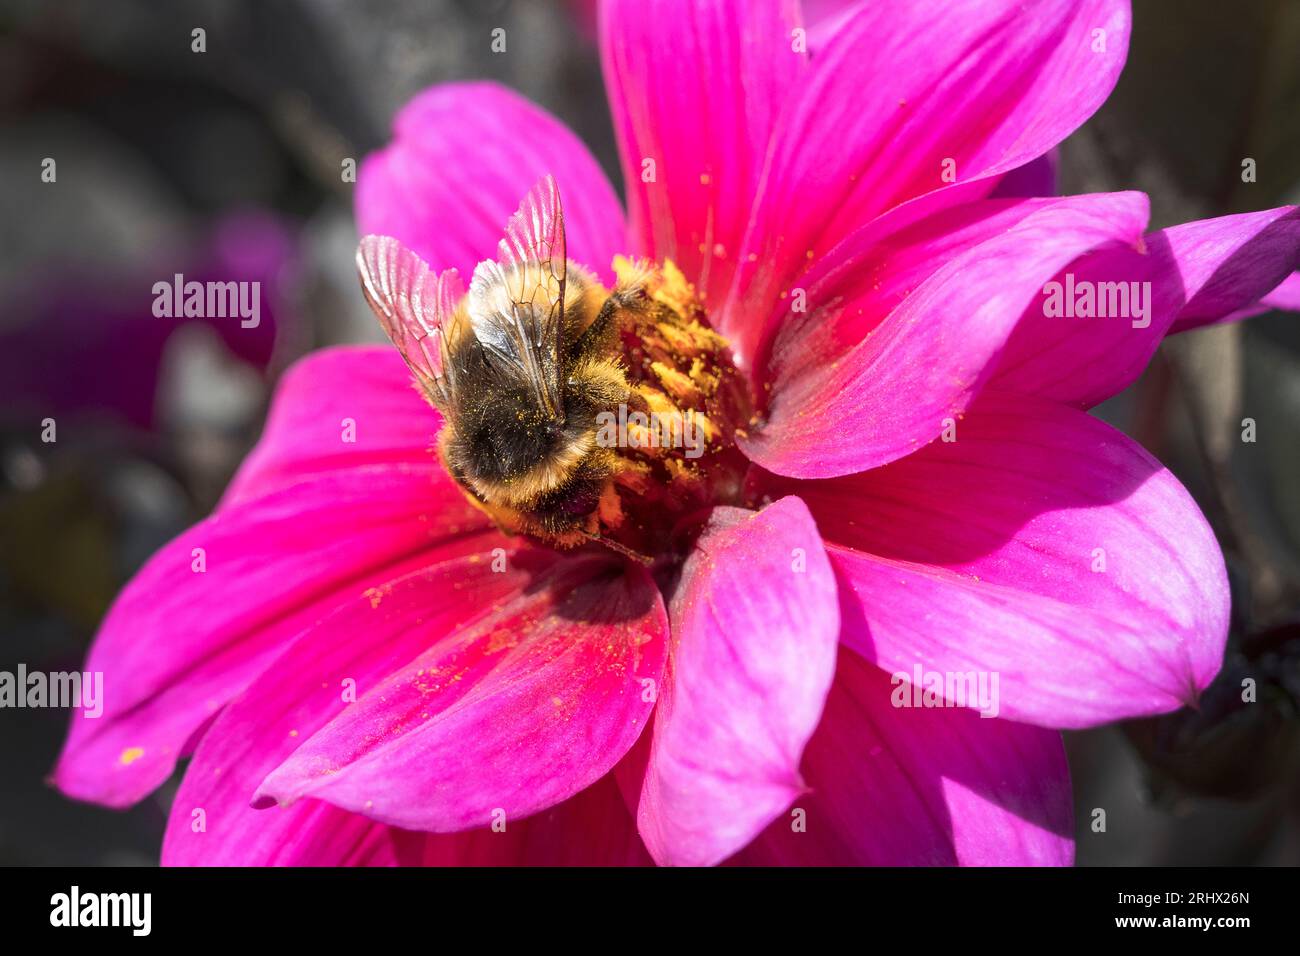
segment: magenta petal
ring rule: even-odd
[[[392,346],[346,346],[320,350],[295,363],[280,379],[260,441],[243,463],[223,497],[222,508],[265,494],[305,477],[341,468],[381,464],[427,466],[437,462],[432,447],[442,419],[416,392],[409,369]]]
[[[1174,322],[1178,327],[1200,326],[1220,319],[1269,295],[1300,266],[1300,207],[1288,206],[1258,212],[1187,223],[1166,229],[1148,238],[1148,245],[1167,243],[1168,253],[1176,263],[1179,283],[1185,302],[1178,311]]]
[[[1026,310],[1009,341],[994,376],[992,387],[1089,407],[1123,390],[1138,377],[1167,333],[1239,316],[1270,295],[1300,264],[1300,211],[1293,207],[1281,208],[1187,223],[1147,235],[1140,249],[1115,248],[1097,252],[1068,265],[1054,280],[1064,292],[1068,279],[1077,290],[1133,283],[1149,283],[1149,309],[1140,318],[1131,307],[1121,315],[1088,318],[1047,314],[1047,296],[1040,295]],[[1127,285],[1130,297],[1147,287]],[[1285,287],[1278,302],[1285,303]]]
[[[315,733],[349,706],[344,699],[348,688],[360,694],[376,686],[454,630],[488,614],[493,606],[517,597],[534,577],[516,555],[496,570],[486,555],[469,555],[443,562],[392,582],[368,596],[359,595],[297,637],[267,670],[225,708],[201,742],[174,802],[163,851],[165,865],[234,865],[343,863],[328,834],[361,835],[383,825],[311,799],[288,808],[258,811],[248,805],[261,780]],[[203,827],[194,826],[200,809]],[[316,845],[323,833],[327,846]]]
[[[765,372],[770,377],[774,365],[789,375],[798,370],[833,364],[867,337],[930,278],[963,255],[1025,223],[1031,216],[1061,212],[1060,199],[1015,197],[998,200],[976,200],[911,217],[917,202],[897,209],[863,226],[810,266],[801,278],[797,298],[786,296],[768,321],[780,338],[774,349],[764,348],[758,355],[767,360]],[[1115,205],[1117,209],[1145,209],[1139,194],[1125,194]],[[1108,203],[1098,195],[1089,196],[1086,204],[1105,213]],[[1131,217],[1131,229],[1140,229],[1141,220]]]
[[[879,470],[825,482],[768,481],[768,494],[799,493],[816,518],[842,586],[843,641],[888,672],[926,671],[998,674],[1001,717],[1052,727],[1082,727],[1175,709],[1193,702],[1220,668],[1228,624],[1229,596],[1223,559],[1209,526],[1179,481],[1131,439],[1084,412],[1033,399],[986,394],[957,426],[955,442],[938,442]]]
[[[1058,194],[1058,183],[1059,151],[1055,149],[1005,174],[998,180],[998,184],[990,194],[990,198],[1039,197],[1050,197]]]
[[[499,810],[508,822],[549,807],[582,790],[610,770],[635,742],[654,704],[646,690],[660,681],[666,652],[667,620],[657,590],[643,568],[613,564],[602,556],[564,558],[537,551],[534,580],[521,593],[492,607],[486,618],[452,632],[359,697],[312,736],[262,782],[255,805],[312,796],[394,826],[443,832],[490,824]]]
[[[201,832],[195,811],[206,808],[175,804],[161,863],[166,866],[296,866],[336,867],[383,866],[647,866],[653,863],[637,835],[633,818],[611,777],[607,776],[562,803],[499,830],[484,828],[446,834],[423,833],[389,826],[318,800],[306,799],[290,807],[264,812],[241,806],[245,815],[223,834]],[[204,813],[201,826],[207,827],[212,817]]]
[[[1300,312],[1300,272],[1292,273],[1274,289],[1254,304],[1221,317],[1207,316],[1180,318],[1169,329],[1170,334],[1188,331],[1215,323],[1228,323],[1243,320],[1273,310]]]
[[[588,150],[558,119],[513,92],[490,82],[444,84],[426,90],[405,106],[394,121],[394,142],[364,160],[357,178],[356,212],[360,234],[394,235],[438,272],[452,267],[467,277],[479,261],[494,257],[506,223],[535,182],[549,173],[555,177],[562,195],[569,258],[588,266],[609,280],[613,256],[629,251],[622,209],[609,182]]]
[[[282,812],[262,813],[248,809],[246,795],[241,809],[248,817],[240,818],[231,794],[204,794],[209,803],[198,805],[184,787],[171,809],[161,860],[162,866],[401,866],[398,844],[402,832],[319,801],[307,800]],[[195,764],[187,772],[187,781],[197,773],[222,775],[238,768]]]
[[[848,650],[842,650],[824,716],[805,753],[803,767],[810,791],[799,798],[790,814],[776,821],[733,862],[764,865],[993,866],[1069,865],[1073,859],[1071,790],[1066,759],[1059,732],[988,718],[966,708],[905,708],[892,705],[901,685]]]
[[[809,49],[814,56],[824,48],[836,33],[848,26],[856,14],[856,7],[860,4],[871,0],[803,0],[800,4],[803,20],[807,30]]]
[[[802,75],[807,59],[793,44],[793,4],[748,0],[726,0],[705,4],[671,0],[613,0],[602,7],[601,52],[628,194],[629,215],[638,253],[656,259],[670,259],[680,266],[707,303],[717,303],[729,284],[780,107]]]
[[[818,258],[864,222],[913,197],[966,186],[1008,172],[1046,153],[1082,124],[1108,96],[1126,59],[1130,18],[1128,0],[964,0],[937,11],[930,0],[861,3],[812,60],[808,78],[782,115],[733,282],[722,329],[746,352],[745,323],[757,320],[782,291],[794,287],[809,258]]]
[[[1110,243],[1135,243],[1147,219],[1147,197],[1136,192],[995,203],[991,208],[1007,211],[991,217],[1004,229],[967,247],[922,222],[910,229],[924,241],[900,257],[914,266],[920,278],[915,287],[889,279],[892,259],[872,261],[878,247],[852,237],[820,268],[826,276],[808,289],[806,321],[796,323],[787,317],[774,345],[769,365],[771,403],[762,426],[738,441],[747,456],[769,470],[798,478],[832,477],[870,469],[909,454],[934,438],[969,405],[1024,311],[1058,270],[1086,251]],[[811,346],[801,331],[808,325],[861,329],[864,338],[837,356]],[[880,322],[859,326],[859,314],[867,314],[898,302]],[[943,264],[926,277],[926,253],[933,251]],[[957,210],[938,217],[941,223],[965,213]]]
[[[184,533],[157,553],[125,588],[109,612],[91,650],[85,669],[104,672],[105,707],[99,719],[76,716],[52,779],[68,795],[120,807],[135,802],[167,778],[192,736],[303,630],[339,605],[412,569],[459,554],[488,550],[503,539],[433,462],[426,465],[371,466],[318,475],[284,487],[261,498],[233,505]]]
[[[674,639],[670,677],[662,689],[638,812],[638,828],[652,856],[660,864],[713,865],[735,852],[788,807],[804,788],[797,769],[801,753],[820,716],[833,674],[839,622],[835,582],[815,525],[802,502],[790,496],[757,513],[733,508],[717,508],[686,564],[670,609]]]
[[[225,820],[222,833],[211,829],[212,815],[196,816],[191,801],[174,803],[162,865],[181,866],[644,866],[652,863],[637,834],[634,821],[612,777],[608,775],[567,801],[499,830],[484,828],[448,834],[433,834],[391,827],[311,798],[288,807],[264,812],[250,809],[244,800],[243,817]]]
[[[635,822],[612,775],[608,774],[566,801],[519,821],[508,823],[504,831],[483,827],[451,834],[398,831],[397,852],[402,865],[450,866],[647,866],[653,864],[636,831]]]
[[[1289,311],[1300,311],[1300,271],[1289,276],[1271,292],[1261,300],[1268,308]]]

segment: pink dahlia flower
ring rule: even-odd
[[[309,357],[284,377],[262,438],[214,515],[163,548],[125,589],[105,621],[86,666],[106,672],[104,717],[76,720],[54,778],[68,795],[121,807],[141,799],[192,754],[165,836],[164,863],[668,863],[1066,864],[1073,858],[1070,786],[1059,730],[1172,710],[1194,701],[1219,668],[1230,607],[1222,557],[1206,521],[1179,482],[1140,446],[1085,411],[1133,382],[1167,333],[1295,300],[1300,218],[1290,207],[1149,231],[1142,194],[1017,196],[1041,160],[1103,102],[1124,64],[1131,17],[1126,0],[982,0],[944,6],[911,0],[865,3],[804,35],[786,3],[629,1],[602,7],[599,38],[627,190],[627,213],[589,153],[557,120],[503,88],[478,82],[424,92],[397,117],[394,142],[364,163],[356,199],[361,232],[395,236],[437,270],[470,271],[495,253],[505,225],[533,183],[550,174],[563,194],[568,257],[609,283],[617,254],[678,266],[754,392],[754,419],[728,423],[749,465],[742,484],[712,484],[703,518],[642,565],[596,545],[568,551],[500,532],[461,492],[430,447],[441,424],[393,348],[338,348]],[[1046,306],[1049,283],[1151,283],[1145,316],[1067,319]],[[997,717],[917,696],[895,678],[970,673],[998,678]]]

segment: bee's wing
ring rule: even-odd
[[[407,363],[422,388],[439,408],[446,412],[455,392],[455,369],[448,359],[448,341],[456,339],[456,305],[464,294],[464,287],[455,268],[436,276],[421,258],[393,237],[369,235],[362,239],[357,252],[356,261],[364,294],[384,330]]]
[[[490,361],[503,366],[529,382],[541,407],[554,417],[563,418],[560,360],[567,262],[563,216],[558,187],[549,174],[531,189],[506,227],[505,237],[500,241],[498,261],[482,261],[476,268],[470,286],[472,329]]]

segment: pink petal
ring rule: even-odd
[[[1300,312],[1300,272],[1290,274],[1271,292],[1252,305],[1219,318],[1211,317],[1198,317],[1176,320],[1170,330],[1170,334],[1191,330],[1216,322],[1227,323],[1243,320],[1272,310]]]
[[[1027,398],[986,394],[956,428],[956,442],[938,442],[879,470],[825,482],[758,481],[771,496],[798,492],[816,517],[841,584],[843,641],[888,672],[926,671],[998,674],[1001,717],[1052,727],[1084,727],[1128,717],[1160,713],[1193,703],[1221,666],[1230,601],[1223,559],[1209,526],[1180,483],[1139,445],[1104,423],[1076,410]]]
[[[629,213],[638,253],[656,259],[672,259],[696,285],[705,302],[718,302],[729,285],[780,106],[804,73],[806,55],[795,51],[793,3],[727,0],[706,4],[669,0],[613,0],[602,7],[601,52],[628,195]],[[653,162],[653,179],[647,182],[646,160]]]
[[[1059,151],[1054,149],[1048,153],[1033,160],[1003,175],[990,195],[990,198],[1043,197],[1055,196],[1059,192],[1057,183],[1059,160]]]
[[[858,5],[871,0],[802,0],[800,5],[803,21],[807,28],[809,49],[815,55],[825,48],[835,34],[849,25],[856,15]]]
[[[629,251],[622,211],[611,185],[588,150],[558,119],[513,92],[490,82],[442,84],[428,89],[407,104],[394,121],[395,142],[365,159],[358,174],[356,212],[360,233],[395,236],[438,272],[452,267],[469,277],[478,261],[494,257],[506,223],[536,180],[550,173],[560,185],[570,258],[595,270],[609,280],[613,255]]]
[[[388,345],[335,347],[318,351],[295,363],[279,382],[260,441],[241,466],[225,493],[222,508],[254,498],[304,478],[342,468],[382,464],[428,467],[437,461],[432,442],[441,426],[441,417],[414,389],[411,374],[394,348]]]
[[[718,507],[684,567],[670,610],[674,637],[670,676],[662,690],[638,812],[638,828],[652,856],[660,864],[713,865],[745,845],[804,790],[798,771],[800,755],[817,722],[833,675],[839,623],[835,582],[815,525],[804,504],[791,496],[758,513]]]
[[[316,800],[304,801],[284,811],[259,813],[248,808],[246,793],[241,817],[230,794],[204,796],[208,803],[194,804],[194,791],[183,788],[173,804],[162,852],[162,866],[400,866],[398,847],[399,831]],[[186,783],[198,773],[228,772],[239,768],[197,765],[198,758],[187,772]]]
[[[611,774],[605,776],[589,787],[564,802],[519,821],[508,823],[504,832],[485,827],[452,834],[417,833],[401,830],[397,840],[399,859],[403,865],[454,866],[647,866],[653,864],[636,831],[635,823]]]
[[[1300,272],[1295,272],[1289,276],[1271,292],[1262,298],[1261,302],[1269,308],[1286,311],[1300,311]]]
[[[739,259],[721,326],[743,354],[752,354],[753,328],[782,291],[798,285],[797,275],[861,224],[913,197],[987,180],[1043,155],[1081,125],[1108,96],[1125,61],[1130,19],[1127,0],[966,0],[945,5],[940,15],[927,0],[863,3],[813,58],[809,77],[783,113]],[[1104,51],[1094,52],[1096,31],[1104,31]]]
[[[1151,233],[1138,250],[1117,248],[1097,252],[1068,265],[1053,280],[1064,288],[1069,275],[1076,289],[1099,288],[1101,283],[1149,283],[1149,313],[1138,318],[1131,306],[1126,314],[1101,319],[1046,315],[1047,296],[1040,294],[1026,310],[1011,337],[993,378],[999,390],[1038,395],[1087,408],[1113,396],[1137,379],[1166,333],[1218,321],[1256,305],[1300,265],[1300,211],[1291,206],[1194,222]],[[1144,286],[1126,287],[1141,293]]]
[[[666,651],[667,621],[656,588],[643,568],[617,565],[600,555],[564,559],[552,567],[533,568],[536,577],[523,592],[495,606],[483,620],[453,632],[372,688],[313,735],[263,781],[254,802],[259,806],[311,796],[398,827],[445,832],[489,824],[498,808],[512,821],[563,801],[607,773],[637,739],[654,703],[644,689],[660,680]]]
[[[224,709],[201,742],[173,805],[162,857],[166,865],[340,865],[359,861],[354,847],[374,847],[367,862],[463,862],[500,853],[542,862],[541,847],[552,833],[599,856],[600,840],[622,841],[621,862],[640,846],[630,815],[620,797],[607,812],[609,826],[579,831],[576,827],[539,827],[543,814],[507,828],[509,839],[497,832],[434,837],[399,831],[316,800],[303,800],[287,808],[256,811],[248,805],[261,780],[292,754],[296,748],[348,706],[343,699],[344,680],[351,680],[359,693],[377,685],[451,631],[486,615],[494,605],[516,597],[530,583],[538,557],[514,555],[499,572],[490,561],[474,555],[450,560],[409,575],[384,587],[378,595],[357,598],[296,638],[263,675]],[[598,800],[578,797],[592,814],[602,809]]]
[[[261,498],[232,505],[181,535],[155,555],[125,588],[106,617],[90,653],[85,669],[104,672],[105,706],[100,718],[76,716],[52,781],[70,796],[118,806],[134,803],[167,778],[192,736],[273,660],[294,636],[341,604],[421,566],[461,554],[487,551],[504,540],[433,462],[423,465],[370,466],[321,474],[284,487]],[[203,549],[204,572],[195,572],[195,549]]]
[[[260,813],[243,806],[248,816],[223,836],[212,832],[194,834],[195,817],[181,817],[174,803],[172,825],[183,835],[164,845],[163,866],[199,866],[643,866],[652,864],[636,832],[634,822],[611,777],[607,776],[565,802],[510,825],[503,832],[484,828],[449,834],[432,834],[391,827],[311,798],[289,807]]]
[[[1168,253],[1175,263],[1184,301],[1174,322],[1181,327],[1198,326],[1216,321],[1267,296],[1300,266],[1300,207],[1289,206],[1257,212],[1187,223],[1164,230],[1158,235],[1167,243]],[[1160,245],[1159,240],[1154,236],[1148,238],[1148,245]]]
[[[801,279],[802,302],[786,301],[775,317],[779,323],[781,340],[777,358],[790,367],[814,366],[832,363],[871,334],[900,305],[939,270],[992,239],[997,239],[1034,216],[1070,208],[1080,197],[1070,199],[1014,197],[997,200],[975,200],[925,215],[914,221],[899,210],[876,219],[857,230],[809,268]],[[1139,194],[1119,194],[1119,208],[1144,208]],[[1087,205],[1101,209],[1101,193],[1086,197]],[[771,362],[767,350],[760,354]]]
[[[984,719],[968,708],[911,709],[892,706],[901,685],[845,648],[841,653],[823,719],[808,746],[802,763],[810,791],[799,798],[791,812],[779,819],[733,861],[741,864],[914,866],[921,865],[1008,866],[1069,865],[1073,858],[1073,816],[1068,768],[1059,733],[998,719]],[[804,832],[795,832],[798,811],[802,811]]]
[[[1026,307],[1052,275],[1087,250],[1112,242],[1135,243],[1148,216],[1146,197],[1138,193],[1088,195],[1052,200],[1003,201],[979,208],[995,210],[951,232],[952,223],[970,215],[962,207],[909,227],[897,257],[892,243],[879,244],[869,226],[845,242],[817,268],[807,292],[805,315],[784,318],[769,364],[771,402],[764,425],[739,441],[747,456],[770,470],[795,477],[830,477],[870,469],[908,454],[940,435],[946,419],[960,415],[977,392]]]

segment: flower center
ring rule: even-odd
[[[734,443],[735,432],[750,420],[751,408],[746,384],[733,365],[727,340],[713,331],[689,281],[671,261],[648,267],[620,257],[613,262],[618,281],[614,295],[624,288],[644,290],[637,304],[624,309],[620,329],[621,361],[630,399],[597,415],[596,446],[611,450],[618,460],[599,512],[601,538],[642,555],[659,558],[672,552],[675,534],[697,514],[716,504],[739,504],[747,461]]]

